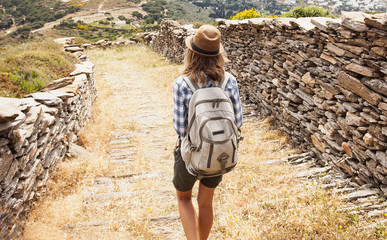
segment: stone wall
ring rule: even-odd
[[[345,173],[360,185],[368,184],[379,187],[383,194],[387,194],[387,61],[387,14],[371,15],[360,13],[346,13],[341,19],[317,18],[287,19],[283,18],[271,19],[252,19],[240,21],[219,21],[218,29],[222,32],[223,42],[230,60],[227,69],[237,77],[242,97],[245,101],[254,103],[261,114],[275,116],[282,130],[288,133],[295,144],[304,150],[312,150],[320,160],[321,165],[331,165]],[[184,53],[184,38],[194,33],[192,27],[183,26],[171,21],[163,21],[159,32],[146,35],[145,40],[151,48],[176,62],[182,62]]]
[[[92,103],[97,95],[93,71],[94,65],[82,54],[83,50],[73,51],[84,60],[76,66],[76,70],[68,77],[55,81],[43,91],[29,95],[22,99],[0,98],[0,216],[1,228],[0,239],[15,239],[20,233],[20,229],[31,202],[43,193],[47,181],[56,164],[63,159],[70,143],[76,141],[79,129],[85,125],[90,116]],[[65,45],[65,51],[71,51],[71,45]]]

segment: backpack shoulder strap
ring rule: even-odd
[[[186,76],[184,77],[183,78],[191,90],[193,92],[194,92],[198,89],[201,88],[196,84],[198,83],[191,81],[193,80],[189,79],[191,78]]]
[[[227,72],[225,72],[224,76],[222,81],[220,82],[219,87],[224,90],[226,85],[227,84],[230,77],[230,74]]]

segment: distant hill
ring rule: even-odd
[[[385,12],[387,9],[387,0],[307,0],[303,1],[299,0],[278,0],[280,3],[292,6],[298,5],[303,3],[306,5],[316,5],[322,7],[328,8],[334,13],[339,13],[342,11],[367,11],[374,12],[378,11]]]
[[[24,35],[21,33],[34,29],[42,27],[44,23],[54,21],[61,18],[69,13],[73,13],[79,10],[82,5],[77,2],[73,2],[65,3],[61,1],[57,0],[0,0],[0,30],[5,30],[15,26],[17,27],[24,26],[15,32],[15,34]]]
[[[216,18],[223,18],[227,19],[244,10],[254,8],[261,12],[263,16],[279,16],[296,6],[316,5],[328,8],[335,14],[339,14],[343,11],[378,11],[385,12],[387,8],[387,0],[0,0],[0,45],[5,44],[10,41],[18,41],[22,39],[30,39],[51,28],[55,25],[55,34],[70,36],[79,36],[91,41],[107,38],[113,40],[119,37],[129,37],[138,32],[156,29],[161,21],[166,18],[193,23],[214,23]],[[30,32],[35,29],[40,29],[38,33],[34,35]],[[43,27],[46,22],[51,22]]]
[[[192,15],[201,18],[207,18],[211,19],[220,18],[229,18],[237,13],[246,9],[255,8],[268,16],[277,15],[281,15],[296,6],[305,6],[314,5],[330,9],[332,13],[339,14],[343,11],[368,11],[373,12],[378,11],[385,12],[387,9],[387,0],[169,0],[168,3],[169,8],[177,8],[175,6],[179,6],[179,8],[185,10],[180,12],[174,10],[166,16],[168,16],[174,19],[180,19],[192,21]],[[153,0],[156,1],[166,1],[164,0]]]

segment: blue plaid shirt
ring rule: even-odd
[[[186,131],[188,124],[188,108],[189,102],[193,93],[187,84],[184,80],[182,75],[175,80],[173,88],[174,104],[173,121],[173,125],[175,130],[180,137],[185,137]],[[240,128],[243,122],[242,113],[241,101],[240,101],[238,85],[235,77],[230,74],[230,77],[225,87],[225,91],[228,95],[232,101],[235,117],[237,127]],[[207,87],[212,87],[212,81],[207,81]]]

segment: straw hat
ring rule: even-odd
[[[224,50],[222,45],[220,42],[221,38],[221,34],[219,30],[215,27],[211,25],[202,25],[195,33],[194,35],[186,38],[185,42],[187,47],[196,53],[202,56],[210,57],[214,57],[220,55]]]

